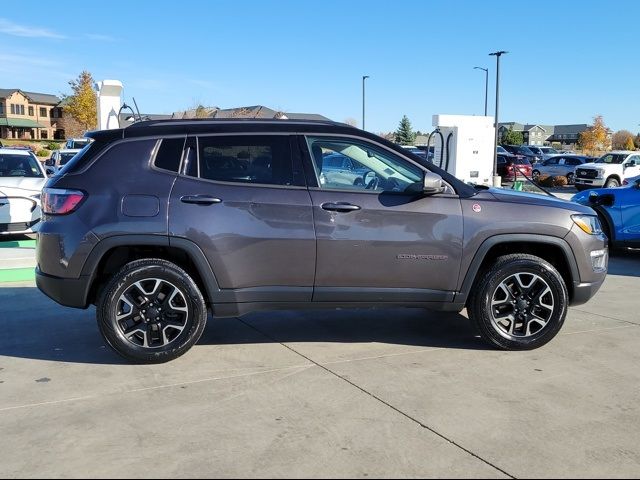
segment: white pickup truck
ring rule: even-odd
[[[594,162],[583,164],[575,168],[575,186],[578,191],[589,188],[609,187],[617,187],[621,185],[625,179],[640,175],[640,152],[626,151],[614,151],[604,155]]]

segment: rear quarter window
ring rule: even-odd
[[[175,138],[163,139],[156,155],[154,162],[155,167],[161,169],[177,173],[179,169],[186,138],[185,136],[180,138]]]

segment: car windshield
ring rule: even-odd
[[[524,154],[533,154],[533,152],[527,147],[522,146],[518,148],[518,152]]]
[[[498,146],[497,148],[497,152],[500,153],[508,153],[502,146]]]
[[[531,164],[529,160],[525,158],[519,159],[517,158],[513,160],[513,163],[519,165],[528,165],[530,166]]]
[[[536,147],[528,147],[533,153],[538,154],[542,153],[540,149]]]
[[[627,156],[626,154],[606,154],[598,159],[595,163],[614,164],[622,164]]]
[[[0,154],[0,177],[23,177],[40,178],[45,177],[39,167],[38,162],[30,155],[22,155]]]
[[[555,154],[559,153],[553,148],[549,147],[541,147],[540,150],[541,150],[546,154]]]

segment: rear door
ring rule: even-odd
[[[172,192],[169,220],[170,235],[185,238],[196,243],[208,259],[220,288],[225,291],[227,300],[232,302],[273,301],[311,301],[315,264],[315,238],[311,202],[301,169],[297,140],[289,135],[265,134],[261,135],[205,135],[189,139],[182,173],[177,179]]]
[[[301,138],[313,207],[317,241],[317,259],[314,296],[314,301],[351,301],[402,302],[451,301],[457,284],[462,248],[462,220],[460,199],[454,193],[425,197],[421,194],[424,168],[380,145],[354,137],[317,135]],[[365,175],[363,184],[346,185],[320,181],[324,157],[336,153],[344,155],[370,170]]]

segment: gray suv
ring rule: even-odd
[[[404,306],[459,312],[466,307],[470,318],[487,342],[501,349],[535,349],[552,339],[562,327],[569,305],[583,304],[597,292],[605,278],[608,258],[606,240],[594,211],[585,206],[533,194],[469,186],[412,153],[381,138],[349,126],[326,121],[254,120],[143,121],[122,129],[88,133],[94,141],[47,182],[42,194],[43,219],[37,241],[37,285],[44,293],[65,306],[83,308],[96,304],[98,325],[108,344],[120,354],[134,362],[159,363],[179,357],[200,339],[209,311],[213,317],[236,317],[256,310]],[[342,154],[367,172],[360,183],[323,182],[326,155]]]

